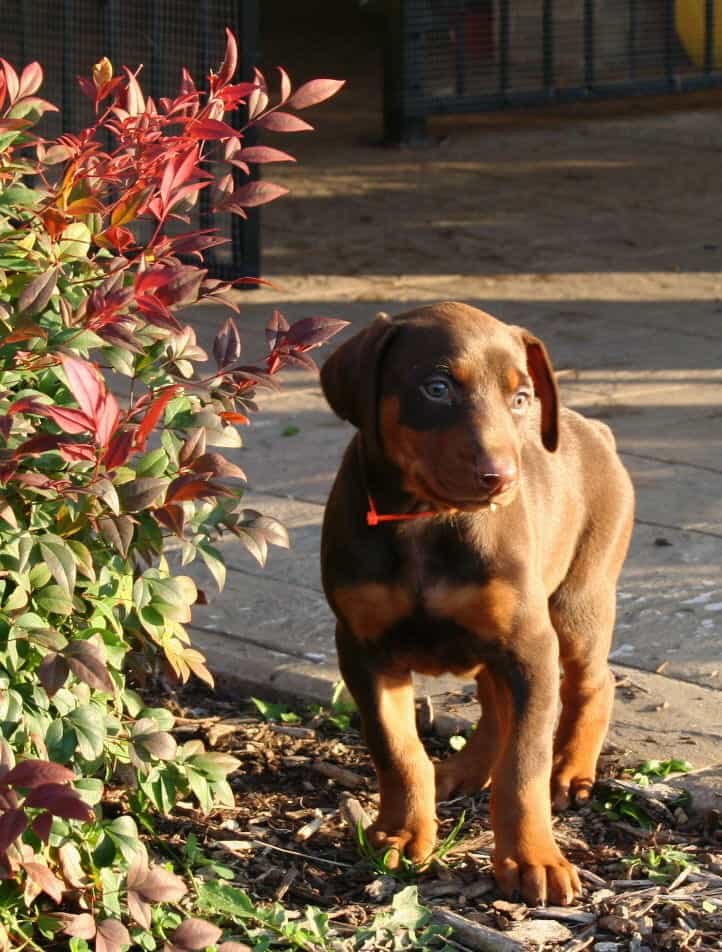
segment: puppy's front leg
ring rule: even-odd
[[[559,678],[557,639],[550,625],[535,633],[524,632],[512,638],[504,658],[489,665],[488,669],[494,681],[502,733],[500,754],[493,772],[491,810],[495,841],[494,867],[498,883],[507,896],[518,892],[531,905],[549,902],[555,905],[569,905],[581,891],[579,877],[574,867],[563,856],[554,841],[549,788],[552,759],[553,733],[557,704]]]
[[[398,866],[401,854],[413,861],[422,864],[428,860],[434,848],[437,828],[435,808],[434,769],[420,741],[416,727],[413,684],[410,673],[393,676],[376,671],[359,643],[339,623],[336,633],[339,662],[344,681],[356,701],[362,720],[364,734],[376,769],[380,791],[380,806],[378,818],[367,832],[370,842],[380,849],[390,850],[388,861],[390,866]]]

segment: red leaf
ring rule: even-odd
[[[38,62],[32,62],[24,68],[19,81],[18,98],[31,96],[41,87],[43,80],[43,70]]]
[[[30,281],[22,291],[17,301],[17,307],[18,313],[35,314],[43,310],[47,305],[56,285],[58,273],[56,267],[51,267]]]
[[[96,925],[94,917],[88,913],[83,913],[76,915],[64,915],[62,920],[65,924],[63,930],[64,934],[87,940],[93,939],[96,933]]]
[[[96,456],[95,448],[90,444],[65,441],[61,440],[58,449],[63,459],[69,462],[84,461],[93,461]]]
[[[77,791],[65,785],[56,783],[47,783],[33,789],[28,795],[25,802],[27,806],[45,809],[55,816],[67,819],[74,819],[89,822],[95,816],[90,808],[81,798]]]
[[[129,79],[128,80],[125,92],[125,100],[124,105],[127,112],[131,115],[139,115],[145,111],[146,105],[141,88],[134,74],[126,67],[123,67]]]
[[[134,889],[129,889],[127,893],[127,899],[128,911],[132,918],[144,929],[150,930],[151,926],[151,906],[146,902],[142,898]]]
[[[226,86],[215,95],[222,100],[226,110],[234,109],[257,89],[257,84],[253,83],[241,83]]]
[[[200,120],[195,120],[186,127],[186,135],[194,139],[213,140],[223,140],[240,136],[240,132],[224,122],[212,119],[202,119]]]
[[[241,348],[240,335],[233,319],[229,318],[224,323],[219,330],[214,339],[213,346],[213,353],[218,367],[221,368],[238,360],[241,352]]]
[[[2,784],[31,789],[47,783],[65,783],[74,780],[74,773],[65,767],[53,762],[36,759],[26,759],[11,770],[3,777]]]
[[[300,110],[315,105],[328,99],[337,93],[345,84],[345,80],[321,79],[314,79],[300,86],[288,101],[287,106]]]
[[[106,391],[105,383],[95,366],[86,361],[69,356],[63,355],[61,361],[68,383],[69,388],[83,412],[91,419],[95,420]]]
[[[219,204],[219,208],[223,209],[231,205],[237,205],[244,208],[253,207],[268,203],[288,193],[288,189],[267,181],[251,181],[237,189]]]
[[[96,416],[96,433],[98,442],[101,447],[107,447],[118,425],[120,418],[120,410],[115,397],[111,392],[107,392],[99,405]]]
[[[208,473],[215,477],[228,478],[235,478],[246,480],[245,474],[241,468],[229,461],[219,453],[211,452],[203,455],[198,458],[192,463],[191,467],[195,473]]]
[[[135,446],[138,450],[143,451],[147,442],[148,437],[153,430],[160,419],[168,403],[184,389],[179,386],[172,386],[159,392],[159,393],[150,405],[146,413],[135,434]]]
[[[108,672],[104,661],[97,647],[89,641],[80,640],[71,642],[63,651],[63,655],[70,669],[77,678],[87,684],[94,689],[114,693],[114,684]]]
[[[277,162],[296,162],[296,158],[287,153],[277,149],[266,146],[259,145],[241,149],[234,157],[234,165],[236,160],[257,164]]]
[[[135,429],[124,429],[115,433],[109,443],[106,451],[103,457],[103,462],[107,469],[113,469],[123,465],[132,453],[135,434]]]
[[[281,104],[285,104],[291,95],[292,89],[291,81],[286,70],[282,67],[277,67],[280,77],[280,100]]]
[[[12,65],[4,59],[0,57],[0,64],[2,64],[8,95],[11,103],[17,98],[19,90],[19,80],[16,72]]]
[[[31,411],[37,415],[46,416],[51,419],[65,432],[75,434],[94,431],[93,421],[86,414],[79,410],[37,403]]]
[[[318,346],[329,339],[348,325],[347,321],[323,317],[308,317],[295,322],[289,329],[285,335],[282,342],[284,346],[300,346],[307,347]]]
[[[270,350],[274,349],[285,332],[289,330],[289,325],[281,311],[274,308],[271,318],[266,326],[265,333],[267,342]]]
[[[272,132],[290,133],[313,130],[313,126],[296,116],[282,111],[275,111],[267,114],[254,121],[254,124]]]
[[[0,815],[0,853],[4,853],[8,848],[26,829],[28,820],[24,810],[20,809],[9,809]]]
[[[105,919],[97,924],[96,940],[95,943],[96,952],[121,952],[122,947],[132,945],[131,938],[125,926],[117,920],[111,919]]]
[[[52,697],[65,683],[69,673],[69,669],[67,664],[62,656],[54,652],[50,652],[43,659],[37,669],[39,678],[49,697]]]
[[[169,486],[166,496],[166,503],[202,498],[213,498],[217,493],[208,480],[197,478],[193,473],[176,478]]]
[[[182,538],[183,534],[185,515],[182,506],[171,504],[155,509],[152,514],[157,522],[177,535]]]
[[[98,519],[98,528],[105,541],[112,546],[125,558],[134,534],[134,524],[132,518],[126,514],[119,516],[105,516]]]
[[[21,864],[30,879],[44,892],[57,903],[62,902],[63,884],[50,870],[47,866],[41,863],[33,862],[25,862]]]
[[[181,878],[175,874],[158,866],[150,867],[148,873],[142,881],[134,885],[134,889],[145,899],[151,902],[178,902],[187,892],[187,887]]]
[[[175,931],[173,938],[174,943],[186,949],[193,950],[200,950],[216,943],[222,934],[221,929],[202,919],[190,918],[181,923]]]
[[[225,411],[220,413],[220,418],[226,422],[238,425],[246,425],[250,423],[249,419],[246,415],[235,412]]]
[[[44,812],[35,817],[31,825],[33,831],[41,841],[47,844],[52,830],[53,818],[52,814],[48,812]]]
[[[224,60],[219,71],[216,82],[217,87],[226,85],[232,78],[236,71],[238,63],[238,48],[236,38],[230,29],[226,28],[226,48]]]

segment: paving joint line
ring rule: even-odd
[[[648,520],[639,519],[635,517],[634,524],[655,528],[697,534],[714,538],[718,540],[722,540],[722,533],[712,532],[711,531],[676,525],[671,525]]]
[[[638,453],[626,450],[618,450],[620,455],[634,458],[644,460],[663,463],[668,465],[681,466],[707,472],[722,476],[722,469],[701,464],[685,462],[678,460]],[[675,422],[682,422],[694,420],[694,416],[690,417],[685,417],[684,420],[674,421]]]
[[[621,667],[631,671],[635,671],[642,675],[648,675],[652,674],[671,682],[681,682],[705,690],[710,690],[718,693],[722,693],[722,686],[706,685],[701,684],[697,681],[692,680],[688,678],[668,675],[660,671],[660,673],[646,669],[640,668],[635,665],[629,664],[619,660],[613,657],[610,662],[613,667]]]

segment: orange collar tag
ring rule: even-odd
[[[374,501],[369,493],[368,498],[369,508],[366,514],[366,524],[372,527],[384,522],[399,521],[431,517],[439,514],[435,511],[423,511],[414,513],[398,514],[379,514],[376,509]]]

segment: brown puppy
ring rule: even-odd
[[[423,863],[433,851],[436,836],[435,799],[483,788],[491,779],[496,877],[505,894],[520,893],[528,903],[570,904],[581,889],[577,872],[556,847],[551,827],[551,799],[559,809],[588,799],[612,707],[613,685],[607,662],[615,615],[615,586],[629,543],[633,517],[633,490],[607,426],[559,407],[555,378],[544,345],[532,335],[461,303],[442,303],[388,319],[382,316],[331,354],[321,373],[323,390],[334,412],[360,429],[347,450],[326,508],[322,545],[323,586],[338,621],[336,635],[341,672],[358,705],[380,784],[380,813],[369,834],[372,841]],[[476,679],[483,717],[464,750],[433,768],[416,732],[411,672],[464,674]],[[558,708],[560,660],[564,670],[561,717],[554,736]]]

